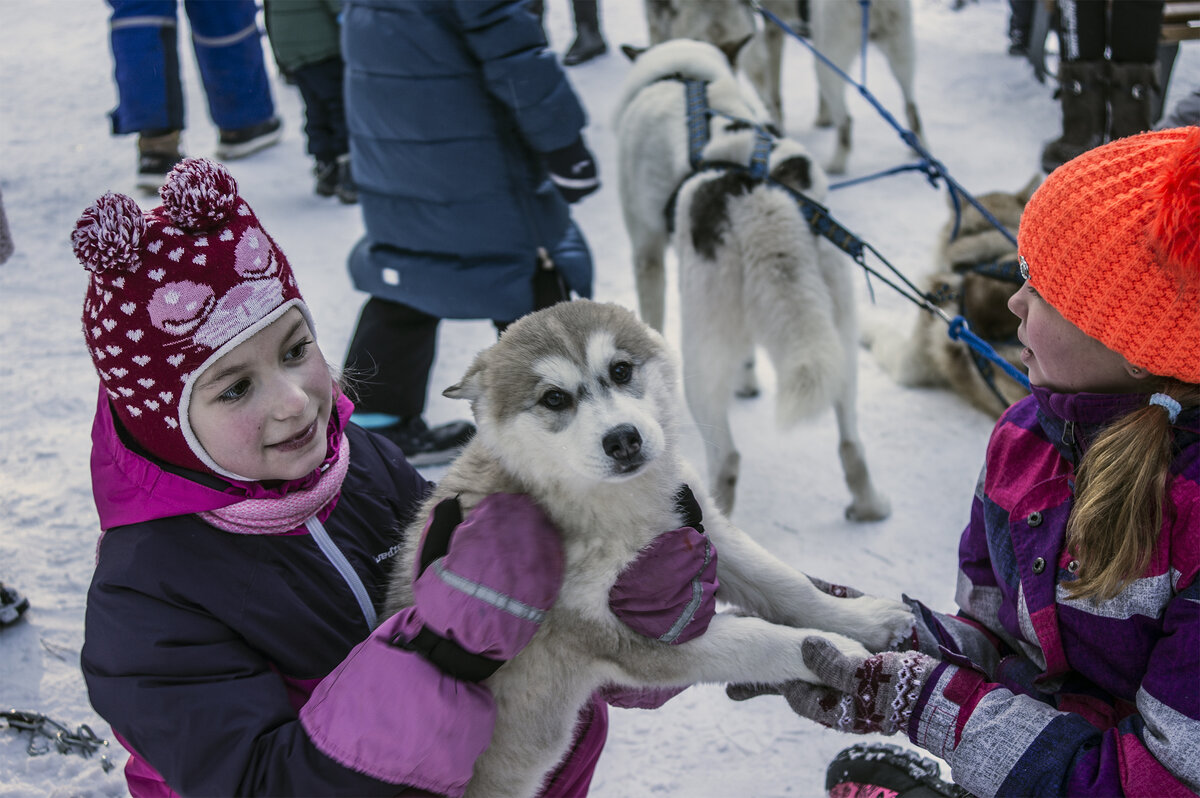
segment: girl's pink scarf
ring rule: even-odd
[[[201,518],[210,525],[228,532],[252,535],[269,535],[286,533],[302,525],[333,500],[338,494],[348,470],[350,456],[348,436],[342,434],[337,454],[310,488],[291,491],[282,496],[243,500],[223,508],[197,513]]]

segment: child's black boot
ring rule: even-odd
[[[940,778],[940,770],[937,762],[895,745],[883,743],[859,743],[840,752],[827,769],[825,789],[830,798],[966,798],[970,795],[961,788]]]

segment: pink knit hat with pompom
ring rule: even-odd
[[[236,478],[219,467],[198,442],[188,421],[188,404],[193,383],[210,364],[296,306],[316,333],[286,258],[239,195],[236,181],[221,164],[194,157],[177,165],[160,191],[162,205],[144,213],[131,197],[110,192],[97,199],[77,220],[71,237],[75,255],[91,274],[83,305],[83,327],[87,346],[116,416],[142,447],[167,463]]]

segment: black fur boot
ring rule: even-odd
[[[1152,129],[1152,113],[1159,88],[1155,64],[1130,63],[1124,64],[1110,63],[1109,101],[1111,122],[1109,137],[1114,140]]]
[[[1062,62],[1059,69],[1060,87],[1059,93],[1062,110],[1062,136],[1046,145],[1042,155],[1042,168],[1047,174],[1067,161],[1104,142],[1106,127],[1106,106],[1107,86],[1105,61],[1081,61],[1077,62]]]

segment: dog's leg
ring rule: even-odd
[[[666,279],[664,263],[665,239],[659,235],[648,234],[643,236],[635,243],[634,262],[635,284],[638,300],[640,316],[644,322],[660,333],[664,332],[665,316],[665,293]]]
[[[783,125],[781,86],[781,69],[783,46],[783,33],[777,26],[770,24],[757,34],[739,56],[739,63],[769,113],[771,119],[782,133]]]
[[[845,510],[846,519],[856,521],[871,521],[884,519],[890,515],[890,503],[886,497],[877,492],[871,480],[857,428],[856,396],[857,392],[857,364],[848,362],[843,392],[833,400],[839,435],[839,453],[846,481],[854,500]],[[849,359],[856,360],[854,347],[848,347]]]
[[[830,640],[842,651],[850,655],[862,655],[864,648],[862,644],[848,637],[815,629],[801,629],[773,624],[760,618],[719,614],[712,619],[706,633],[679,646],[646,645],[633,650],[633,655],[618,663],[626,673],[625,682],[634,685],[656,687],[680,686],[701,683],[738,683],[776,684],[797,679],[817,684],[821,681],[803,662],[801,643],[809,636],[818,635]]]
[[[834,153],[825,170],[831,174],[844,174],[852,143],[852,123],[845,101],[845,86],[843,78],[823,62],[818,62],[816,69],[818,88],[821,101],[827,106],[830,124],[835,128],[837,137]],[[814,37],[821,39],[816,45],[841,71],[846,72],[854,60],[858,46],[858,37],[832,36],[822,36],[814,21]]]
[[[740,456],[733,438],[728,416],[735,379],[745,368],[744,354],[753,350],[744,328],[727,312],[723,313],[717,308],[706,308],[699,299],[701,292],[685,291],[681,311],[681,347],[686,401],[704,443],[709,487],[717,505],[726,515],[732,511],[740,469]],[[724,301],[726,294],[718,292],[707,296],[714,301]],[[713,264],[699,264],[702,268]]]
[[[814,627],[851,637],[873,651],[886,650],[911,634],[913,619],[910,609],[903,602],[870,596],[851,598],[837,598],[821,591],[805,576],[774,556],[726,518],[710,514],[705,516],[706,531],[717,549],[719,588],[717,598],[775,623],[798,627]]]
[[[914,133],[923,147],[925,143],[921,122],[914,95],[915,65],[916,54],[912,31],[911,15],[905,15],[897,24],[898,29],[893,35],[882,37],[878,43],[885,56],[890,68],[902,91],[909,130]]]
[[[740,455],[736,448],[728,418],[729,406],[732,398],[733,376],[737,368],[736,359],[720,356],[720,351],[708,349],[685,332],[683,339],[684,384],[687,403],[704,443],[708,480],[716,504],[726,515],[732,511],[740,469]]]

